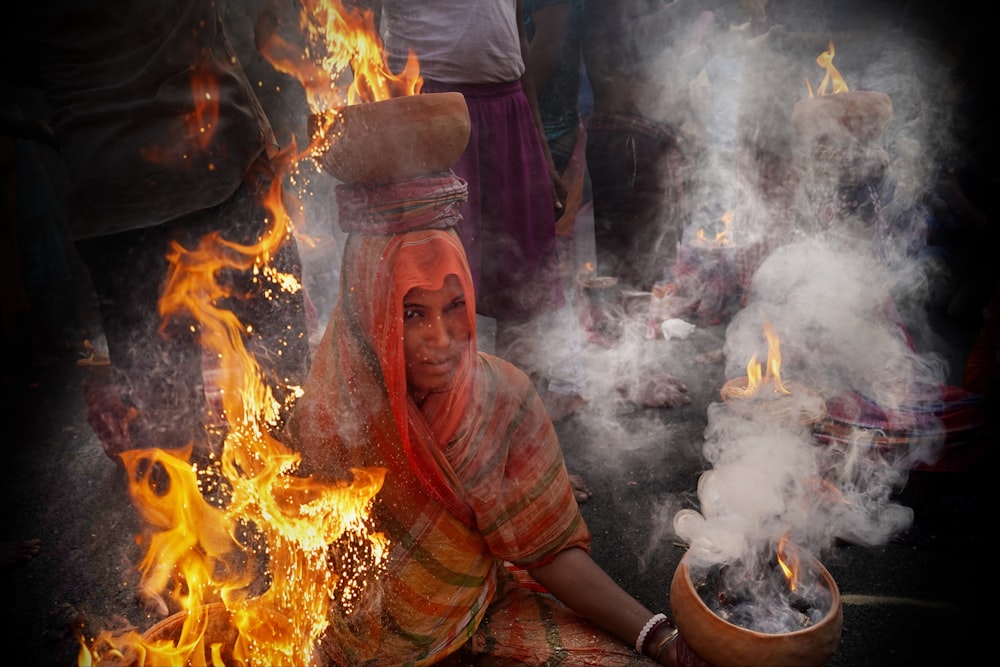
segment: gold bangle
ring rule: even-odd
[[[646,655],[658,663],[661,657],[677,639],[679,635],[679,630],[674,626],[667,635],[661,640],[652,646]]]

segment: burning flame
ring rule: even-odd
[[[191,80],[192,108],[184,116],[184,125],[188,136],[195,138],[198,146],[204,150],[210,146],[213,134],[216,128],[219,114],[219,87],[214,75],[203,68],[195,67],[192,71]],[[159,142],[140,147],[140,154],[143,159],[154,164],[175,166],[183,162],[188,156],[175,151],[177,144],[168,137],[157,137]],[[215,166],[210,164],[208,168],[212,170]]]
[[[731,244],[731,237],[729,236],[734,215],[732,210],[728,210],[719,218],[724,226],[723,230],[716,233],[713,240],[709,240],[706,235],[704,228],[699,228],[696,233],[696,238],[695,240],[698,245],[708,245],[723,246]]]
[[[756,353],[752,355],[747,366],[747,385],[744,389],[734,391],[741,397],[746,398],[756,395],[764,385],[771,385],[775,394],[787,395],[791,393],[783,384],[780,371],[781,364],[780,341],[769,322],[765,322],[763,326],[768,348],[766,366],[758,362]]]
[[[832,90],[831,94],[837,94],[849,91],[845,81],[842,76],[833,64],[833,60],[835,53],[834,44],[831,40],[827,51],[821,53],[816,60],[817,64],[825,70],[825,74],[817,89],[816,94],[821,96],[828,94],[828,90]],[[814,91],[807,77],[806,82],[810,98],[814,96]]]
[[[192,250],[174,244],[168,256],[171,268],[159,307],[164,321],[179,313],[189,313],[196,322],[201,344],[217,365],[221,404],[219,419],[225,434],[217,470],[201,471],[190,462],[191,446],[178,450],[150,449],[128,451],[121,456],[129,476],[129,492],[147,526],[139,542],[147,548],[140,566],[140,594],[185,612],[179,636],[165,639],[145,636],[136,631],[102,632],[91,641],[81,636],[78,663],[82,667],[132,656],[136,665],[224,665],[224,648],[209,635],[208,606],[222,603],[237,634],[231,650],[233,663],[244,665],[310,664],[315,643],[327,627],[331,604],[351,611],[359,589],[380,575],[389,551],[384,535],[369,530],[369,512],[385,477],[382,469],[354,470],[352,483],[333,484],[294,475],[301,459],[270,433],[283,409],[243,341],[251,332],[231,312],[218,306],[228,295],[214,277],[230,269],[250,270],[274,292],[302,289],[296,278],[270,268],[269,260],[294,228],[283,202],[283,179],[279,177],[310,152],[295,154],[294,145],[274,158],[279,170],[267,199],[267,229],[256,245],[242,246],[210,233]],[[258,47],[279,71],[299,76],[313,110],[419,92],[422,83],[414,57],[399,76],[389,73],[370,11],[347,10],[336,0],[303,0],[299,24],[310,45],[300,49],[277,35],[273,14],[262,14],[258,29]],[[192,131],[211,132],[215,125],[218,95],[209,81],[198,81],[194,98],[206,104],[186,118]],[[337,85],[348,67],[353,75],[346,93]],[[288,387],[289,402],[301,394],[301,388]],[[334,543],[347,545],[331,558]]]
[[[330,604],[350,606],[357,588],[378,574],[387,554],[384,536],[367,530],[369,509],[384,480],[382,469],[355,470],[352,484],[328,484],[293,475],[300,457],[271,435],[267,427],[277,423],[280,405],[243,342],[245,331],[232,312],[214,305],[226,295],[217,284],[214,275],[229,268],[250,268],[282,290],[300,289],[294,277],[274,272],[266,263],[291,229],[281,206],[281,179],[276,179],[268,200],[273,218],[258,244],[242,247],[209,233],[192,252],[176,245],[169,256],[172,269],[159,307],[163,317],[185,309],[197,319],[201,343],[219,358],[222,415],[227,427],[217,478],[202,474],[189,462],[190,446],[180,451],[154,449],[125,451],[121,456],[129,477],[129,491],[148,527],[141,540],[148,548],[140,566],[140,591],[146,598],[166,598],[187,613],[179,638],[148,639],[133,631],[118,636],[106,631],[81,650],[79,665],[89,665],[119,655],[138,655],[137,665],[203,664],[207,604],[222,601],[238,634],[232,654],[235,661],[246,665],[309,664],[314,644],[326,627]],[[328,557],[329,546],[346,535],[369,546],[338,558],[342,571],[334,571]],[[267,590],[254,592],[263,579]],[[291,398],[302,392],[291,387]],[[221,664],[218,653],[211,664]]]
[[[358,7],[346,8],[340,0],[301,0],[298,27],[307,44],[297,44],[278,35],[278,22],[274,15],[265,13],[258,22],[258,49],[277,70],[298,79],[305,90],[309,109],[316,114],[355,103],[378,101],[400,96],[418,94],[423,83],[416,57],[411,53],[403,70],[398,75],[390,71],[384,53],[382,40],[376,29],[372,10]]]
[[[786,579],[790,591],[794,592],[798,588],[799,577],[800,559],[797,551],[786,549],[789,545],[788,540],[788,535],[784,534],[779,540],[777,547],[777,561]]]

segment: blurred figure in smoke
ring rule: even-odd
[[[593,96],[593,110],[587,121],[587,160],[593,191],[597,269],[601,275],[613,275],[630,288],[648,292],[673,264],[684,227],[690,220],[690,188],[693,171],[703,147],[690,109],[689,85],[705,63],[706,54],[701,41],[713,22],[710,3],[696,0],[625,0],[618,2],[589,2],[584,11],[583,56]]]
[[[110,456],[125,448],[179,448],[193,442],[195,459],[204,463],[221,441],[213,442],[205,429],[209,419],[197,322],[180,315],[162,323],[157,307],[170,267],[167,256],[178,245],[191,251],[210,232],[243,247],[257,242],[265,231],[266,212],[261,203],[275,174],[271,159],[278,152],[270,125],[227,39],[214,0],[157,1],[103,0],[99,2],[58,2],[37,8],[17,33],[13,62],[23,68],[15,75],[44,91],[57,141],[69,173],[68,209],[70,234],[89,270],[98,298],[113,376],[108,383],[88,384],[88,416]],[[216,277],[223,291],[213,304],[231,310],[245,327],[246,345],[266,374],[279,402],[288,386],[301,383],[308,366],[302,291],[290,294],[252,271],[227,270]],[[290,235],[269,264],[280,272],[301,277],[297,247]]]

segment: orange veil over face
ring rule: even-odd
[[[331,480],[350,479],[352,468],[382,468],[387,472],[371,516],[390,544],[387,571],[362,594],[374,602],[359,604],[352,617],[333,619],[322,648],[337,665],[430,664],[461,648],[480,624],[496,592],[506,560],[524,567],[544,563],[568,546],[589,547],[589,535],[574,498],[554,428],[529,378],[514,366],[491,355],[477,352],[473,285],[461,241],[452,229],[421,229],[392,235],[349,233],[344,249],[339,298],[288,426],[288,443],[303,455],[301,472]],[[407,393],[403,338],[403,300],[410,288],[440,289],[449,274],[457,276],[465,294],[470,332],[466,356],[449,390],[432,393],[419,408]]]

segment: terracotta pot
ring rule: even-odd
[[[702,658],[716,667],[774,667],[778,666],[819,667],[825,664],[835,651],[839,643],[842,629],[842,607],[839,591],[833,578],[820,562],[807,554],[811,564],[811,570],[820,574],[832,594],[830,609],[819,621],[806,628],[787,633],[771,634],[750,630],[727,622],[707,607],[700,597],[691,578],[686,554],[675,571],[670,590],[670,603],[675,622],[686,643]]]
[[[801,100],[795,104],[791,118],[792,124],[799,136],[807,140],[825,139],[833,141],[851,139],[868,144],[883,135],[893,116],[893,106],[889,96],[881,92],[863,91],[852,91],[834,94],[815,96]]]
[[[747,375],[726,381],[720,391],[724,404],[734,412],[748,419],[788,426],[798,424],[811,426],[819,423],[827,416],[828,412],[825,401],[820,395],[800,384],[793,382],[783,382],[784,387],[791,393],[787,395],[777,394],[766,384],[757,390],[760,395],[744,396],[749,381]]]
[[[470,135],[470,121],[464,96],[456,91],[399,97],[376,102],[351,105],[323,114],[312,114],[309,119],[310,137],[315,137],[325,127],[323,139],[316,143],[315,157],[328,173],[342,182],[356,184],[381,184],[403,181],[448,170],[464,152]]]

